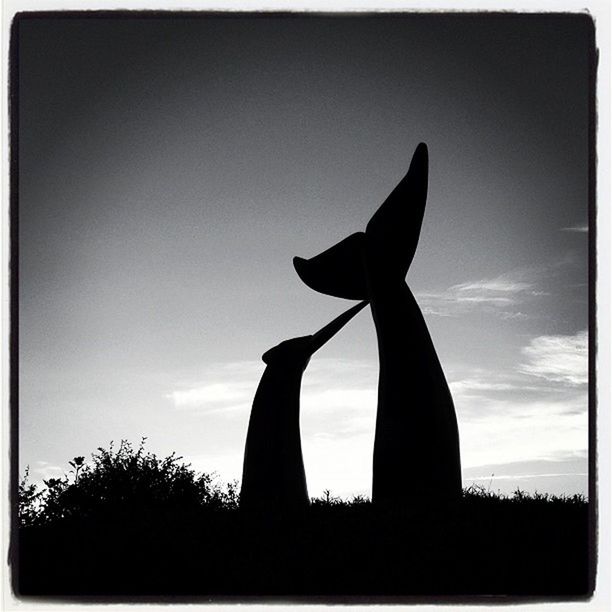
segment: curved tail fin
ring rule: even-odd
[[[366,260],[370,278],[383,283],[388,280],[394,282],[403,281],[415,254],[419,238],[426,204],[428,184],[428,149],[424,143],[420,143],[415,150],[407,173],[370,219],[364,232],[354,233],[321,253],[309,259],[294,257],[293,262],[296,272],[305,284],[318,292],[340,298],[362,300],[368,298],[368,285],[363,265]]]
[[[302,281],[309,287],[321,293],[342,298],[364,300],[367,296],[367,290],[363,267],[364,232],[358,232],[351,235],[319,254],[309,259],[294,257],[293,262],[295,270]]]
[[[428,185],[428,149],[424,143],[420,143],[415,150],[408,172],[383,203],[369,221],[366,228],[369,257],[373,256],[388,276],[404,279],[414,256],[418,243],[426,204]]]

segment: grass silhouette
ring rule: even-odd
[[[15,590],[19,595],[121,597],[138,595],[208,597],[301,596],[344,597],[507,595],[517,597],[586,597],[590,592],[588,502],[581,496],[529,495],[517,490],[512,496],[499,495],[481,487],[466,488],[461,502],[448,507],[424,500],[415,508],[374,505],[364,496],[343,500],[326,491],[306,512],[289,516],[247,514],[238,507],[238,483],[222,484],[211,474],[198,474],[174,454],[162,460],[146,450],[144,438],[137,448],[126,441],[108,449],[98,448],[87,464],[82,456],[69,462],[72,469],[63,478],[47,480],[42,488],[30,483],[27,471],[19,487],[17,552],[13,560]]]

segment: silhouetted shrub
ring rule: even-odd
[[[93,517],[109,519],[133,516],[142,519],[170,513],[210,510],[235,509],[238,503],[238,487],[236,482],[223,486],[215,482],[215,476],[211,474],[198,474],[188,465],[180,462],[182,458],[173,454],[163,459],[150,452],[145,452],[145,437],[136,450],[129,441],[122,440],[116,450],[111,442],[108,450],[100,447],[92,454],[90,463],[85,463],[84,457],[76,457],[68,463],[74,468],[69,472],[74,474],[72,480],[66,475],[62,478],[52,478],[44,481],[45,488],[39,490],[35,484],[28,483],[28,470],[19,486],[19,519],[22,526],[48,524],[67,519],[85,519]]]
[[[379,505],[360,495],[345,500],[326,491],[303,513],[253,515],[238,511],[238,483],[220,486],[212,475],[196,473],[173,454],[163,460],[144,450],[144,440],[137,449],[124,440],[118,448],[98,449],[89,460],[75,456],[65,477],[47,479],[41,489],[28,483],[28,470],[19,486],[19,517],[17,571],[13,575],[16,592],[26,595],[142,596],[299,595],[340,596],[350,595],[443,596],[449,595],[584,596],[589,592],[592,567],[589,555],[589,502],[582,496],[531,495],[519,490],[508,497],[479,486],[468,487],[459,503],[419,500],[409,505]]]
[[[44,491],[39,490],[35,484],[28,482],[29,476],[29,468],[26,468],[24,476],[18,486],[18,515],[20,526],[30,526],[36,524],[40,513],[41,503],[40,498],[44,495]]]

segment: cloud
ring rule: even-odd
[[[301,405],[302,423],[302,430],[305,435],[317,435],[324,433],[328,438],[338,439],[366,432],[374,432],[376,417],[377,395],[377,388],[364,389],[345,387],[338,387],[325,392],[305,392],[302,397]]]
[[[44,480],[47,480],[51,478],[62,478],[66,474],[66,470],[60,466],[52,464],[43,460],[34,462],[34,466],[30,470],[31,482],[39,486],[44,486]]]
[[[513,269],[495,277],[463,282],[442,290],[418,291],[415,295],[424,314],[445,317],[460,316],[475,312],[491,314],[505,320],[525,320],[533,317],[529,310],[543,298],[552,295],[549,289],[558,285],[559,278],[567,279],[569,269],[580,263],[574,251],[569,251],[557,260],[538,265]]]
[[[499,477],[509,477],[533,474],[584,475],[588,461],[587,453],[583,451],[557,453],[546,459],[517,461],[500,464],[492,464],[464,469],[464,477],[472,479],[480,479],[489,478],[493,475]]]
[[[474,392],[479,393],[483,391],[507,391],[516,389],[516,385],[508,383],[494,382],[472,378],[470,379],[465,379],[449,383],[449,386],[453,395],[458,394],[473,394]]]
[[[498,314],[502,319],[507,320],[525,320],[531,318],[526,313],[518,312],[510,312],[504,311]]]
[[[478,309],[488,311],[504,319],[523,319],[528,318],[527,313],[517,310],[518,306],[546,293],[538,290],[532,270],[518,270],[489,279],[484,279],[462,283],[454,285],[443,291],[436,291],[418,292],[416,296],[424,314],[439,316],[458,316]]]
[[[586,452],[568,452],[564,453],[555,453],[549,458],[544,460],[518,461],[500,464],[493,464],[463,469],[464,486],[475,485],[496,491],[511,494],[518,488],[528,492],[543,491],[554,494],[570,494],[579,493],[584,495],[588,494],[588,458]]]
[[[319,420],[334,418],[341,412],[349,413],[348,418],[355,417],[353,425],[360,421],[359,411],[370,406],[375,406],[377,390],[378,364],[364,361],[329,358],[318,359],[314,357],[311,361],[303,377],[301,393],[301,405],[303,414],[316,414]],[[198,380],[176,384],[176,388],[165,394],[176,409],[195,411],[204,414],[240,415],[249,411],[265,365],[260,362],[231,362],[209,366]]]
[[[495,480],[506,480],[523,479],[542,478],[572,476],[581,476],[585,477],[588,476],[588,472],[571,472],[567,473],[546,473],[524,474],[519,474],[507,476],[502,476],[504,475],[497,476],[493,474],[489,476],[472,477],[468,480],[474,481]]]
[[[560,232],[561,231],[570,232],[584,233],[588,233],[588,225],[584,224],[580,225],[576,225],[574,226],[561,228]]]
[[[249,409],[260,378],[265,366],[262,362],[254,361],[240,361],[217,364],[207,367],[198,379],[186,382],[177,382],[173,390],[165,394],[166,398],[170,400],[176,409],[195,411],[208,414],[217,413],[231,414],[232,412]]]
[[[519,394],[502,401],[493,399],[482,403],[482,410],[477,414],[464,412],[460,399],[457,403],[463,467],[467,468],[495,464],[503,464],[521,461],[536,461],[549,460],[560,454],[571,452],[584,452],[588,447],[588,421],[586,413],[587,401],[586,393],[566,398],[554,398],[536,401],[523,401]]]
[[[562,383],[573,386],[585,385],[588,381],[588,339],[586,330],[571,336],[564,335],[548,336],[540,336],[533,339],[528,346],[522,349],[522,353],[528,362],[519,365],[519,370],[523,373],[542,378],[552,382]]]
[[[461,372],[453,371],[449,382],[458,417],[464,474],[472,477],[489,475],[494,472],[498,475],[508,473],[507,465],[514,463],[557,461],[561,458],[580,457],[583,464],[588,444],[588,397],[584,385],[559,384],[556,378],[562,375],[574,380],[577,372],[568,375],[568,368],[560,369],[561,360],[551,359],[546,368],[547,375],[553,371],[552,366],[557,363],[554,377],[535,376],[518,368],[505,371],[492,371],[480,368],[462,368]],[[559,469],[559,474],[564,473],[572,478],[572,489],[580,488],[579,475],[584,469],[566,470]],[[510,470],[512,476],[529,474],[558,472],[549,466],[546,470],[523,469],[519,472]],[[504,470],[490,470],[493,465],[504,465]],[[533,340],[523,350],[528,352],[534,345]],[[539,490],[547,490],[539,482]],[[537,348],[541,342],[535,342]]]
[[[323,489],[329,488],[336,494],[370,493],[372,450],[375,427],[377,397],[378,363],[374,361],[327,358],[318,358],[314,356],[306,370],[302,382],[300,423],[304,458],[310,495],[322,495]],[[207,454],[194,453],[186,457],[196,470],[210,472],[217,471],[225,481],[241,477],[246,428],[253,399],[264,365],[257,362],[215,364],[205,369],[201,376],[187,382],[183,381],[165,395],[175,409],[186,410],[205,417],[208,431],[218,427],[226,431],[240,429],[240,433],[231,437],[231,441],[216,449],[209,445]]]
[[[445,310],[444,308],[436,308],[429,305],[421,305],[421,310],[424,315],[430,315],[442,317],[454,317],[458,315],[453,313],[449,310]],[[420,297],[424,294],[417,294],[417,297]]]
[[[518,293],[529,289],[532,287],[532,283],[514,281],[507,278],[499,277],[493,280],[458,284],[453,287],[459,292],[467,292],[474,291],[478,293],[485,292],[500,292],[505,294]]]
[[[177,408],[208,408],[213,410],[228,407],[242,406],[250,396],[251,384],[243,381],[230,383],[216,383],[205,385],[183,390],[176,390],[166,395],[174,404]]]
[[[548,398],[568,397],[568,388],[541,378],[534,378],[517,369],[505,371],[493,371],[480,368],[472,368],[459,374],[451,371],[448,381],[453,397],[470,400],[473,411],[481,410],[480,401],[488,402],[492,399],[503,401],[505,397],[511,400],[518,394],[523,401],[535,401]]]
[[[520,354],[528,372],[516,366],[503,371],[467,367],[463,364],[446,368],[458,416],[462,462],[466,483],[494,473],[499,477],[497,485],[514,490],[520,481],[540,490],[573,491],[586,486],[585,469],[573,466],[537,468],[526,464],[522,470],[490,468],[523,462],[554,461],[561,457],[576,456],[584,463],[588,444],[587,393],[583,384],[558,383],[558,376],[574,382],[577,372],[559,365],[566,362],[558,358],[559,351],[542,350],[544,335],[529,341]],[[304,375],[301,399],[301,427],[303,452],[310,493],[318,496],[325,487],[337,494],[370,493],[372,453],[377,405],[378,362],[314,357]],[[247,424],[254,394],[265,365],[259,362],[237,362],[213,365],[192,380],[179,382],[165,395],[173,407],[206,417],[207,429],[217,439],[220,431],[235,432],[221,445],[207,444],[208,454],[190,457],[197,469],[218,472],[225,479],[240,478]],[[580,335],[551,337],[564,340],[553,346],[580,346]],[[516,286],[507,293],[519,290]]]

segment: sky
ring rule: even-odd
[[[428,200],[419,245],[406,279],[423,311],[453,395],[458,417],[464,486],[475,484],[506,493],[517,489],[555,493],[587,493],[587,418],[589,21],[585,16],[427,15],[366,17],[226,17],[154,19],[27,19],[19,25],[19,463],[37,481],[68,472],[68,460],[115,441],[147,439],[147,449],[163,456],[175,451],[199,471],[217,472],[221,480],[239,479],[251,402],[264,366],[260,355],[284,339],[315,332],[353,303],[313,292],[300,281],[292,266],[292,256],[311,257],[364,226],[406,171],[418,142],[428,144],[430,163]],[[304,459],[310,494],[370,495],[378,365],[375,333],[367,308],[313,357],[303,379],[301,422]]]

